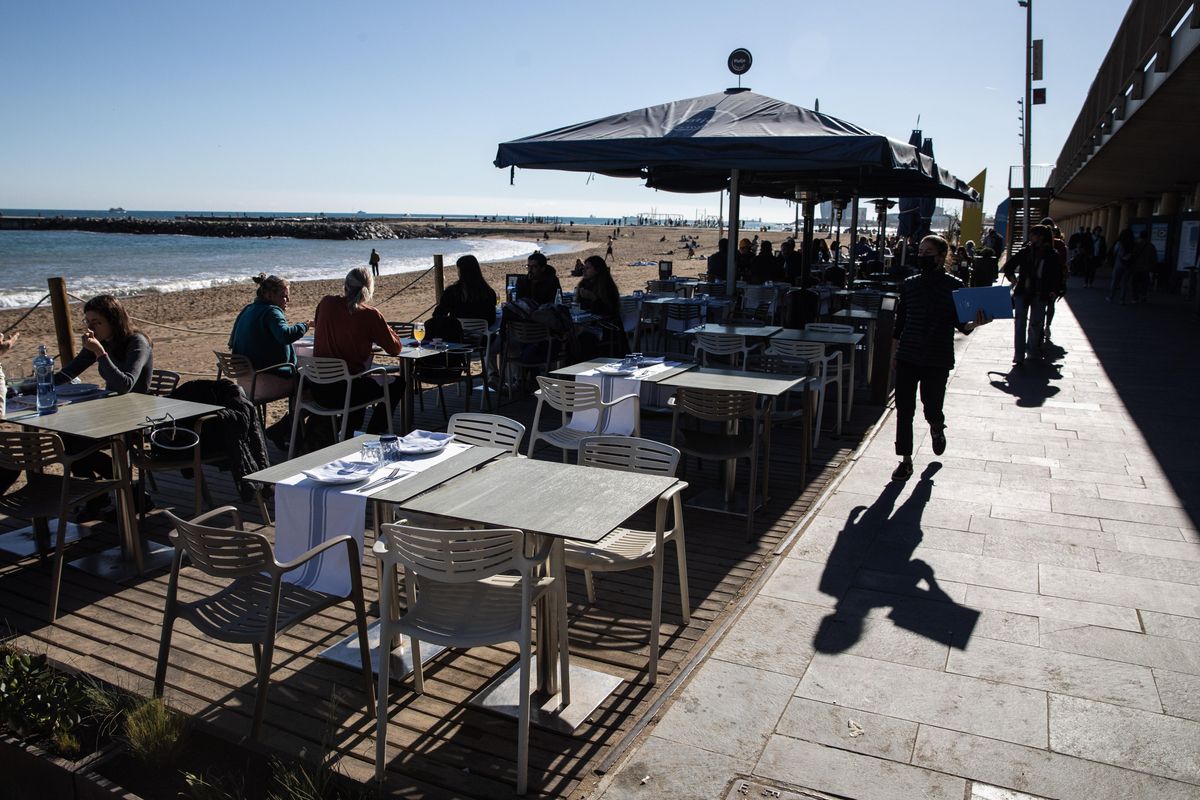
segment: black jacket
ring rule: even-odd
[[[1029,246],[1025,246],[1005,263],[1004,272],[1006,278],[1014,283],[1013,295],[1027,298],[1034,295],[1043,302],[1048,302],[1058,296],[1066,288],[1064,266],[1061,259],[1051,246],[1038,253]],[[1038,266],[1041,262],[1041,276],[1038,275]]]
[[[223,380],[191,380],[177,387],[169,396],[173,398],[224,407],[216,415],[216,420],[207,421],[203,427],[200,445],[205,456],[225,456],[219,467],[231,471],[236,485],[243,500],[248,500],[255,487],[242,481],[243,476],[267,467],[269,463],[261,430],[258,424],[255,408],[238,384]]]
[[[893,335],[899,342],[895,359],[915,365],[951,369],[954,365],[953,341],[955,329],[967,334],[969,330],[959,321],[952,295],[953,291],[965,287],[962,281],[938,267],[907,278],[901,285]]]

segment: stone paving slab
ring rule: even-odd
[[[1124,708],[1081,698],[1052,694],[1049,698],[1050,720],[1050,748],[1057,752],[1200,785],[1200,722]]]
[[[743,761],[755,758],[761,751],[797,686],[795,677],[713,659],[694,677],[655,728],[654,735],[677,743],[701,748]]]
[[[1097,549],[1070,543],[1048,542],[994,534],[989,534],[984,537],[983,554],[991,558],[1028,562],[1034,564],[1046,563],[1086,570],[1097,570]]]
[[[1105,573],[1157,579],[1178,583],[1196,585],[1200,584],[1200,572],[1195,561],[1183,560],[1116,551],[1099,551],[1097,555],[1099,570]],[[1068,564],[1059,564],[1059,566],[1075,566]],[[1190,543],[1184,543],[1191,547],[1197,547]]]
[[[1140,615],[1145,631],[1149,635],[1192,642],[1200,642],[1200,619],[1149,611],[1142,611]]]
[[[1200,642],[1190,641],[1132,631],[1089,625],[1043,633],[1040,642],[1042,647],[1061,651],[1093,656],[1114,661],[1151,667],[1163,667],[1200,676]]]
[[[614,776],[602,795],[607,800],[640,800],[666,798],[708,800],[722,796],[724,787],[738,774],[749,774],[754,764],[754,760],[747,762],[697,747],[681,744],[653,735],[642,742],[637,749]]]
[[[915,742],[918,723],[798,697],[792,697],[777,727],[778,734],[904,763],[909,762]]]
[[[1116,534],[1098,530],[1089,530],[1017,520],[1012,520],[983,515],[976,515],[971,518],[969,525],[969,531],[1005,538],[1015,538],[1099,549],[1118,549]]]
[[[1153,672],[1164,712],[1169,715],[1200,722],[1200,675],[1175,672],[1168,669],[1154,669]]]
[[[1040,565],[1040,590],[1044,595],[1157,611],[1185,616],[1200,617],[1200,587],[1144,578],[1110,575],[1048,565]]]
[[[1046,693],[948,673],[921,669],[843,654],[831,655],[819,653],[813,659],[796,692],[797,696],[922,723],[937,724],[962,731],[1033,746],[1046,746]]]
[[[1112,660],[981,638],[973,638],[964,650],[951,650],[946,667],[947,671],[1002,683],[1087,698],[1157,712],[1162,708],[1152,672],[1149,668]]]
[[[966,790],[966,782],[962,779],[925,769],[775,734],[770,740],[754,771],[756,776],[804,786],[857,800],[912,800],[917,797],[926,800],[962,800]]]
[[[989,738],[923,725],[919,729],[912,764],[1060,800],[1193,800],[1197,797],[1195,785],[1163,778],[1140,771],[1121,768],[1054,752],[1047,749],[1022,746]]]
[[[964,603],[973,608],[991,608],[1022,614],[1134,631],[1141,631],[1137,609],[1104,603],[1090,602],[982,587],[969,587]]]

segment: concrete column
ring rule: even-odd
[[[1181,206],[1181,198],[1179,194],[1174,192],[1167,192],[1162,195],[1159,204],[1159,213],[1163,215],[1172,216],[1180,212]]]
[[[1131,220],[1136,216],[1137,204],[1135,201],[1126,201],[1120,204],[1119,220],[1117,234],[1129,227]]]
[[[1107,207],[1103,233],[1107,247],[1111,248],[1115,242],[1120,230],[1121,206],[1116,203]]]
[[[1190,210],[1195,210],[1200,209],[1200,182],[1193,189],[1190,205]],[[1200,18],[1200,14],[1195,14],[1194,12],[1193,19]]]
[[[1140,218],[1151,216],[1154,212],[1154,208],[1155,202],[1153,198],[1149,197],[1144,197],[1136,202],[1135,212],[1134,216]]]

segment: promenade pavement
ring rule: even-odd
[[[935,457],[918,408],[915,474],[907,483],[892,482],[894,419],[889,411],[792,546],[638,747],[600,786],[604,798],[811,797],[804,789],[861,800],[1064,798],[1200,799],[1200,424],[1200,319],[1180,300],[1155,297],[1148,306],[1106,305],[1102,290],[1075,287],[1057,310],[1050,363],[1011,372],[1012,321],[1000,320],[958,340],[958,364],[946,397],[949,449]]]

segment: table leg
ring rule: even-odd
[[[121,539],[127,556],[132,554],[137,574],[141,575],[144,570],[144,559],[139,534],[136,527],[132,480],[132,466],[129,460],[127,446],[123,437],[118,436],[113,439],[113,455],[114,473],[119,485],[116,494],[118,513],[118,523]]]
[[[872,383],[873,375],[873,367],[875,343],[874,339],[876,324],[875,320],[869,320],[867,329],[868,343],[867,350],[866,381],[868,386]]]
[[[852,412],[857,378],[856,367],[856,345],[850,345],[849,349],[850,353],[850,367],[849,380],[847,381],[841,376],[838,378],[845,384],[844,389],[848,393],[847,398],[846,421],[849,422]]]
[[[402,373],[404,382],[401,404],[401,429],[398,435],[405,436],[412,430],[413,408],[413,388],[415,371],[413,367],[413,359],[403,358],[401,360],[403,367]]]
[[[775,398],[767,396],[765,410],[764,450],[763,473],[763,500],[764,508],[769,499],[770,456],[772,428],[771,419]],[[752,496],[749,501],[752,505],[755,501]]]

